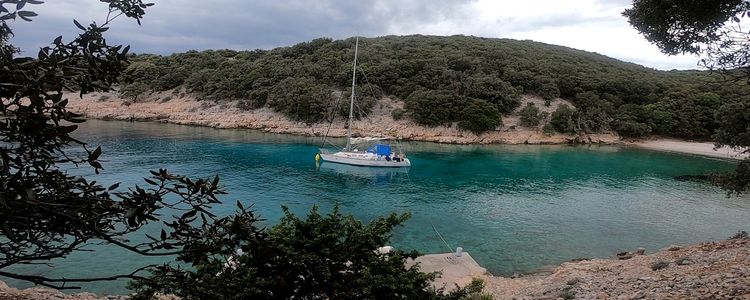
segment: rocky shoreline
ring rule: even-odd
[[[192,96],[182,94],[178,98],[171,92],[162,92],[143,97],[136,102],[120,99],[116,93],[92,93],[80,98],[78,94],[67,94],[69,110],[93,119],[129,121],[145,121],[221,128],[252,129],[272,133],[314,136],[344,137],[346,133],[345,124],[340,118],[330,125],[326,123],[308,124],[292,121],[268,108],[264,108],[248,111],[240,109],[237,101],[216,102],[196,99]],[[624,140],[614,133],[575,135],[545,133],[540,126],[533,128],[526,128],[519,125],[520,119],[516,114],[503,116],[503,126],[493,131],[478,135],[458,129],[456,125],[448,126],[425,127],[408,120],[394,120],[391,113],[394,109],[403,108],[403,103],[387,98],[382,98],[368,117],[354,123],[353,132],[354,136],[388,137],[416,141],[457,144],[590,144],[634,146],[652,150],[681,153],[734,160],[748,157],[736,149],[727,148],[715,149],[713,143],[684,141],[662,138],[632,141]],[[544,100],[534,95],[524,95],[522,106],[532,102],[542,111],[550,113],[562,104],[573,105],[562,99],[557,99],[549,106],[544,106]]]
[[[488,290],[498,299],[676,299],[750,299],[750,240],[745,232],[729,240],[703,243],[685,247],[671,246],[652,254],[644,255],[632,253],[612,259],[596,259],[565,263],[556,268],[548,274],[531,275],[518,278],[508,278],[488,276],[485,280]]]
[[[196,99],[192,95],[174,96],[171,91],[144,96],[135,102],[121,99],[114,93],[90,93],[81,98],[76,94],[68,94],[68,109],[73,112],[82,114],[89,118],[108,120],[148,121],[219,128],[242,128],[262,130],[266,132],[311,136],[321,136],[342,137],[346,135],[345,122],[339,118],[329,127],[329,123],[308,124],[292,121],[268,108],[262,108],[248,111],[240,109],[237,101],[216,102]],[[354,122],[353,131],[356,136],[389,137],[417,141],[460,144],[568,144],[572,143],[595,144],[619,144],[622,140],[614,133],[593,134],[578,136],[544,133],[541,128],[525,128],[518,125],[520,119],[514,115],[503,116],[503,126],[497,130],[477,135],[467,131],[459,130],[455,124],[448,126],[424,127],[406,119],[394,120],[391,113],[394,109],[402,108],[404,103],[383,97],[365,119]],[[544,99],[531,95],[525,95],[522,103],[534,103],[543,111],[552,112],[562,103],[573,105],[559,98],[548,107],[544,105]]]
[[[487,275],[481,276],[486,285],[485,291],[493,295],[494,299],[633,299],[750,299],[750,240],[745,232],[728,240],[709,242],[688,246],[671,246],[651,254],[642,254],[638,251],[610,259],[581,259],[563,264],[546,273],[538,273],[512,278]],[[13,299],[124,300],[128,296],[108,296],[100,298],[93,294],[87,293],[67,295],[55,290],[40,288],[33,288],[20,290],[11,288],[0,281],[0,300]],[[165,296],[159,299],[177,299]]]

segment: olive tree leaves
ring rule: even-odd
[[[216,227],[226,222],[209,212],[211,205],[218,203],[217,195],[222,194],[218,178],[194,180],[171,174],[165,170],[154,171],[146,180],[146,187],[135,186],[124,192],[118,191],[119,183],[106,187],[82,177],[69,175],[65,170],[72,165],[90,165],[97,173],[104,168],[101,162],[102,148],[89,149],[87,144],[71,136],[83,119],[67,110],[68,101],[62,97],[64,91],[78,91],[81,95],[94,91],[106,91],[116,84],[127,63],[129,47],[109,45],[104,37],[108,24],[121,15],[140,20],[149,4],[136,0],[118,0],[104,1],[108,6],[107,17],[101,26],[93,22],[86,27],[76,20],[72,21],[82,32],[68,42],[60,35],[48,46],[41,48],[36,57],[24,57],[7,41],[12,32],[8,22],[16,20],[30,21],[37,15],[28,9],[43,2],[3,0],[0,24],[0,68],[0,195],[0,251],[0,275],[58,288],[77,288],[67,283],[126,278],[144,278],[138,273],[153,266],[138,268],[131,273],[93,278],[53,278],[7,271],[7,267],[19,264],[47,263],[51,259],[64,257],[93,241],[104,241],[142,255],[156,256],[201,253],[217,253],[216,248],[233,246],[223,243],[195,243],[202,239],[225,240],[226,233]],[[146,243],[134,244],[124,237],[142,228],[146,223],[163,221],[166,229],[160,236]],[[249,211],[240,209],[237,216],[252,225],[255,219]],[[181,211],[183,215],[168,219],[161,215],[162,210]]]

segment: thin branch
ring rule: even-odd
[[[80,278],[51,278],[35,275],[25,275],[12,273],[8,272],[0,271],[0,276],[2,276],[31,282],[35,284],[57,289],[61,290],[68,289],[79,289],[82,287],[72,286],[65,287],[65,283],[76,282],[84,283],[86,282],[111,281],[128,278],[128,279],[149,280],[145,277],[136,275],[136,274],[149,268],[154,267],[158,265],[149,265],[137,269],[129,274],[104,277]],[[54,285],[53,282],[59,282],[64,284],[61,285]]]
[[[125,249],[136,253],[141,255],[148,256],[163,256],[176,255],[188,252],[187,250],[180,250],[169,252],[157,252],[157,253],[141,250],[136,247],[121,242],[109,236],[98,231],[98,229],[93,229],[102,235],[97,237],[100,238],[110,243]],[[197,251],[198,249],[194,250]]]

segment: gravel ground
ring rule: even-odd
[[[750,240],[745,237],[724,241],[711,242],[685,247],[673,246],[650,255],[623,255],[623,258],[633,256],[626,260],[614,259],[597,259],[563,264],[547,275],[533,275],[517,278],[490,277],[486,279],[488,290],[498,299],[671,299],[743,299],[750,300]]]

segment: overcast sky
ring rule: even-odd
[[[194,49],[266,49],[290,45],[320,37],[345,38],[358,34],[369,37],[414,34],[447,35],[461,34],[488,37],[527,39],[591,51],[658,69],[695,69],[698,58],[691,56],[665,56],[632,28],[620,13],[633,2],[629,0],[391,0],[372,1],[351,0],[153,0],[157,4],[149,8],[140,27],[131,19],[121,18],[114,23],[108,34],[111,43],[130,44],[135,52],[167,54]],[[85,24],[94,21],[102,22],[106,15],[106,5],[95,0],[48,0],[41,6],[26,6],[39,14],[32,23],[17,21],[11,25],[16,34],[12,41],[16,46],[33,54],[41,47],[62,33],[64,37],[72,37],[77,30],[72,22],[74,18]]]

